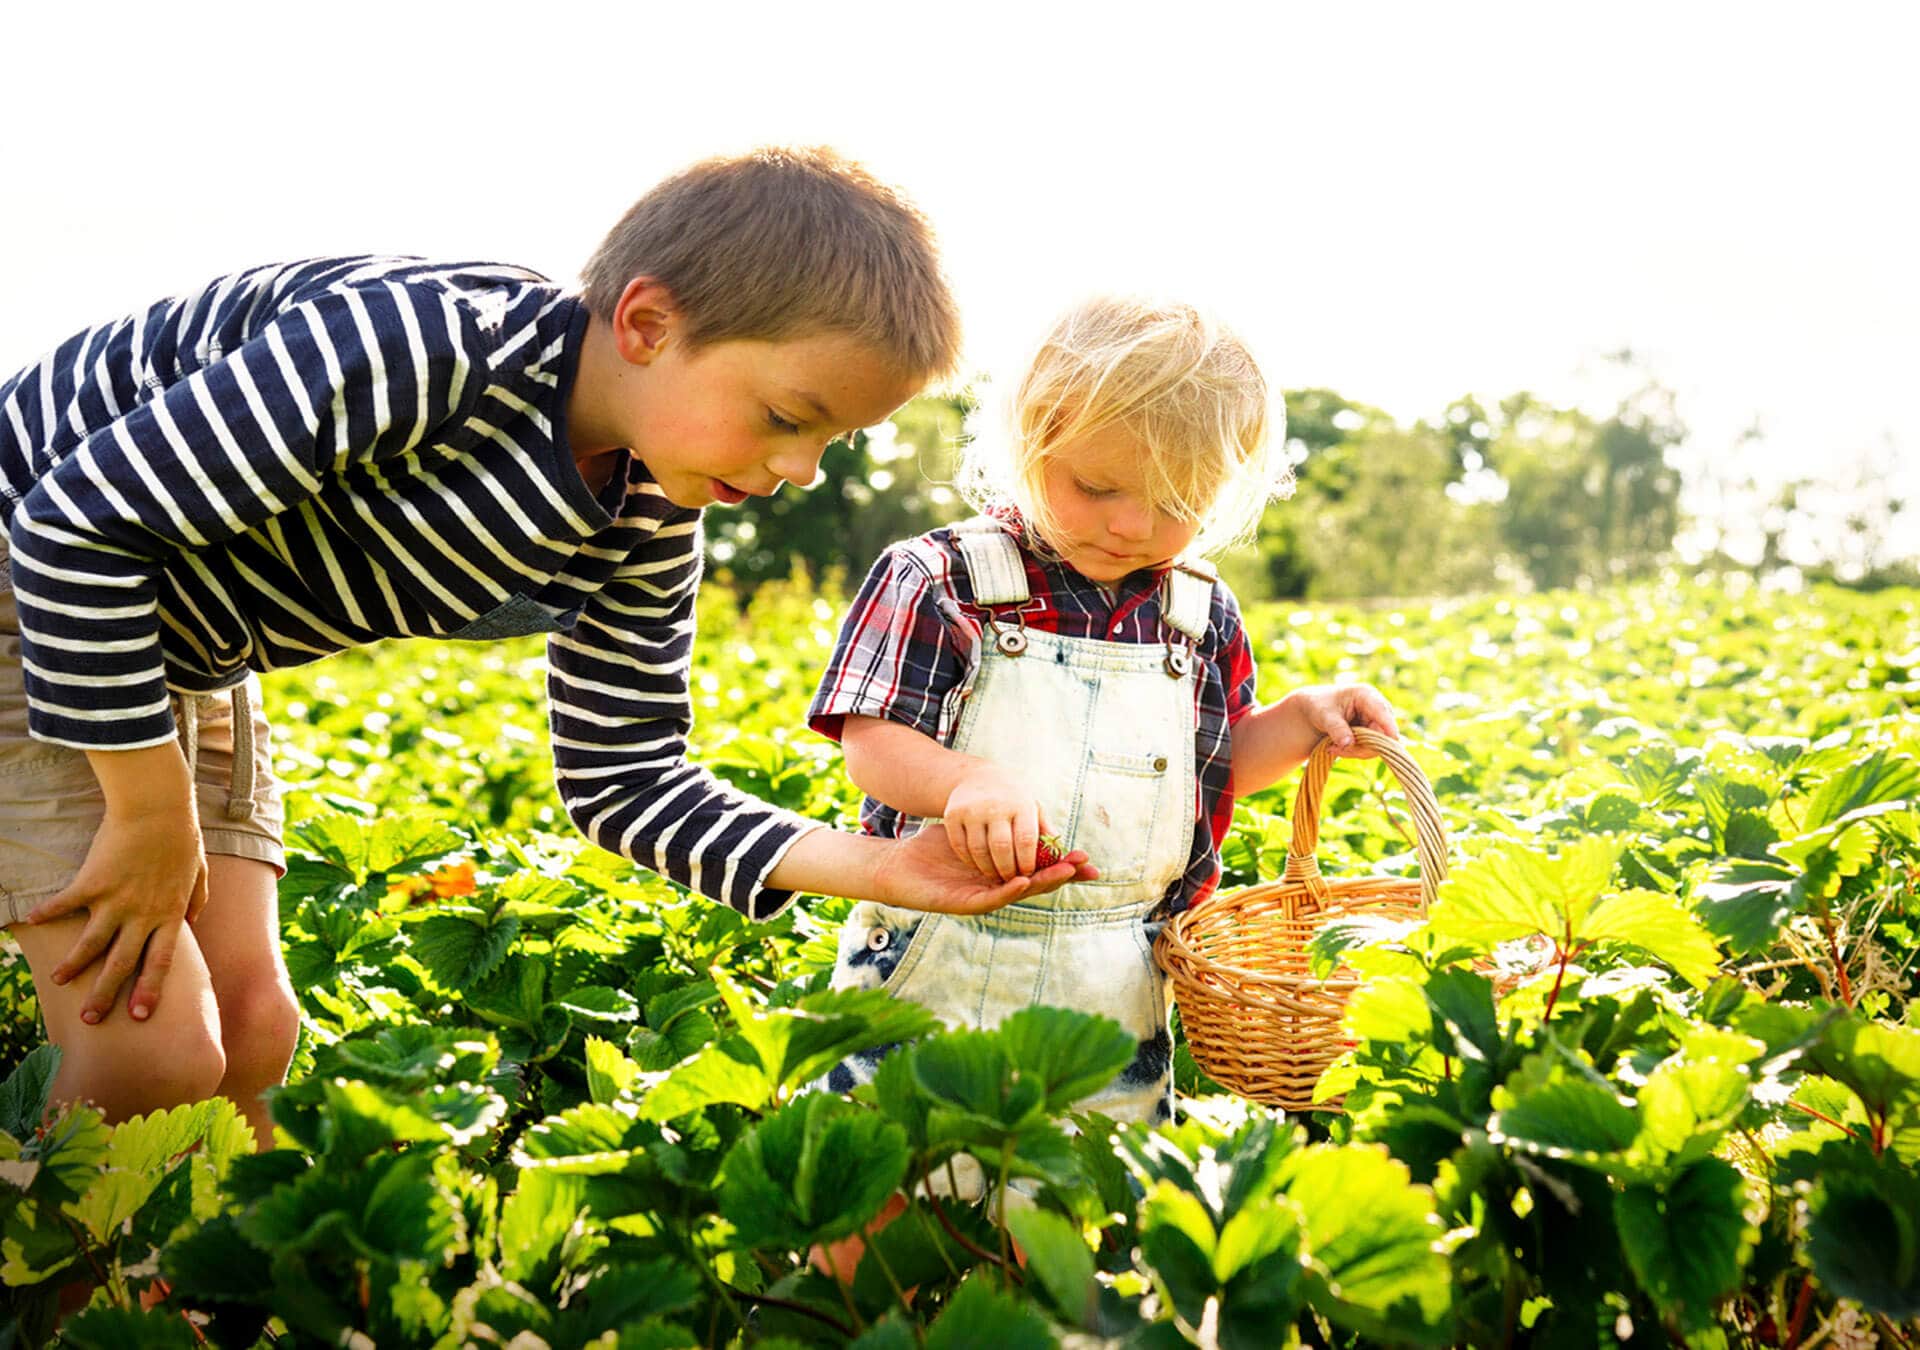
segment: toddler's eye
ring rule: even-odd
[[[785,433],[797,432],[799,428],[798,424],[782,416],[777,412],[770,408],[767,411],[767,422],[773,429]]]
[[[1074,481],[1075,488],[1088,498],[1099,499],[1109,497],[1115,494],[1113,489],[1093,486],[1076,479]]]

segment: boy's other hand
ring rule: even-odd
[[[1059,862],[1032,874],[1000,882],[984,877],[969,859],[958,856],[941,832],[928,828],[906,839],[889,844],[877,877],[881,894],[875,897],[896,906],[932,912],[970,914],[990,912],[1012,902],[1045,894],[1071,882],[1097,879],[1099,873],[1082,850],[1071,852]]]
[[[111,802],[82,865],[66,889],[36,907],[28,918],[38,924],[84,910],[88,919],[78,939],[51,975],[56,984],[64,984],[94,969],[93,984],[80,1012],[84,1022],[95,1024],[109,1016],[122,986],[135,979],[127,1004],[134,1019],[145,1020],[156,1006],[185,923],[196,917],[206,901],[208,873],[197,823],[190,808],[183,811],[174,803],[116,811]]]
[[[1040,835],[1052,833],[1036,799],[1011,771],[997,764],[983,761],[960,778],[950,793],[942,816],[946,835],[954,856],[971,864],[988,883],[1004,883],[1036,873]]]

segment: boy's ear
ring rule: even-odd
[[[629,281],[614,308],[611,325],[616,348],[623,360],[636,365],[649,365],[678,334],[683,319],[672,294],[665,285],[650,277],[642,276]]]

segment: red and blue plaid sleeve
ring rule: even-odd
[[[846,614],[831,661],[823,673],[807,717],[810,727],[838,742],[847,715],[869,716],[899,722],[939,739],[947,700],[964,683],[969,665],[966,633],[958,630],[961,618],[946,585],[930,572],[924,561],[898,545],[881,554]]]

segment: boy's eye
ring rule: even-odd
[[[769,407],[767,411],[767,422],[773,429],[785,433],[793,433],[799,430],[798,424],[784,417]]]

